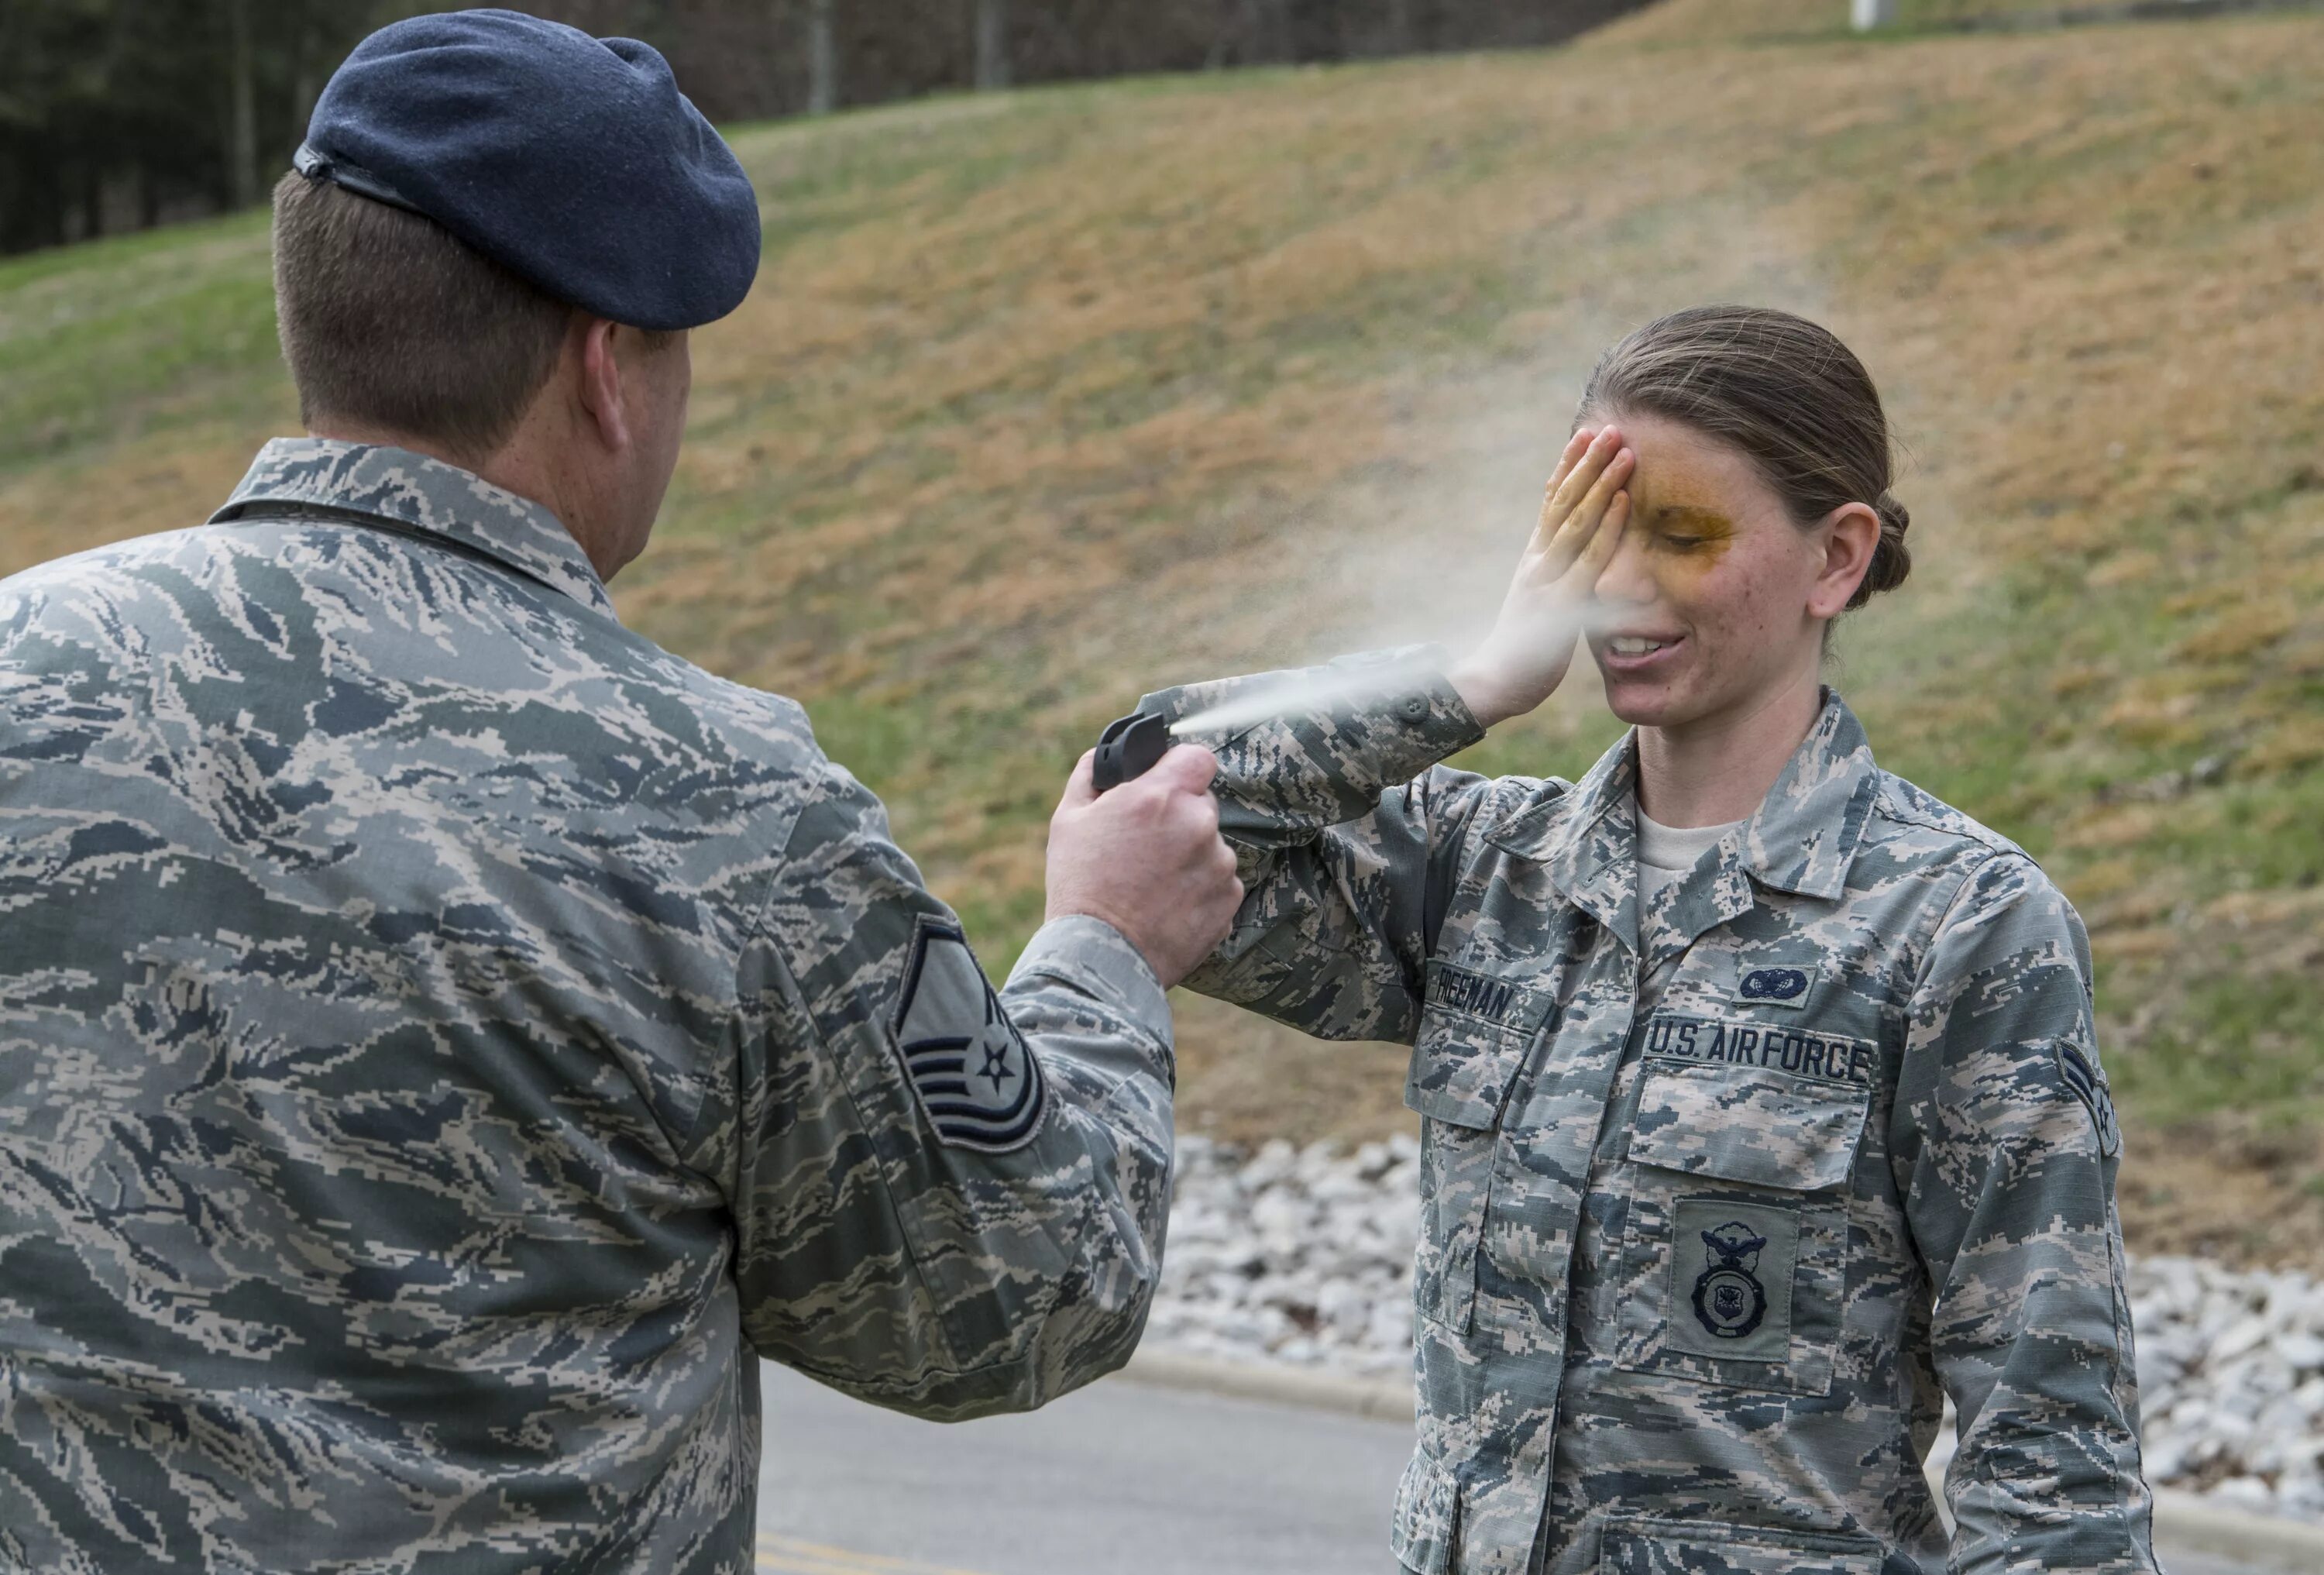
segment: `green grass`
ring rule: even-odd
[[[1704,298],[1760,299],[1828,320],[1865,355],[1917,460],[1902,480],[1922,564],[1905,592],[1850,620],[1835,668],[1887,764],[2026,843],[2083,907],[2098,946],[2107,1059],[2132,1122],[2154,1131],[2227,1111],[2324,1116],[2324,22],[2306,17],[2040,34],[1848,38],[1839,0],[1673,0],[1564,51],[1067,88],[736,131],[768,216],[766,266],[752,301],[698,336],[691,441],[654,548],[616,588],[625,618],[679,652],[807,701],[826,746],[889,798],[900,834],[1001,966],[1039,917],[1040,834],[1066,762],[1145,687],[1313,656],[1419,625],[1455,636],[1491,605],[1591,355],[1646,315]],[[263,221],[248,217],[0,263],[0,572],[105,539],[197,520],[293,408],[272,350]],[[1199,1009],[1188,1016],[1188,1106],[1309,1132],[1393,1109],[1393,1064],[1309,1078],[1286,1038]],[[1617,731],[1587,700],[1570,697],[1473,752],[1483,769],[1578,773]],[[1231,1049],[1267,1045],[1273,1084],[1236,1084]]]
[[[161,429],[196,415],[215,419],[220,399],[257,410],[272,397],[278,365],[263,216],[249,215],[0,262],[0,475]]]

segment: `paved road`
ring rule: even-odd
[[[1109,1379],[1035,1413],[939,1427],[862,1405],[771,1366],[761,1368],[766,1439],[761,1491],[760,1570],[790,1575],[1388,1575],[1387,1511],[1410,1445],[1410,1426],[1351,1419],[1336,1414],[1199,1395]]]
[[[762,1368],[766,1441],[761,1488],[759,1570],[781,1575],[1393,1575],[1385,1545],[1387,1509],[1411,1441],[1409,1426],[1108,1380],[1034,1414],[938,1427],[862,1405],[771,1366]],[[2256,1575],[2236,1566],[2175,1552],[2166,1561],[2170,1575]]]

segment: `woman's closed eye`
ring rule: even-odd
[[[1667,507],[1655,511],[1646,528],[1650,539],[1658,548],[1679,554],[1693,553],[1728,540],[1733,534],[1733,526],[1724,517],[1710,510],[1693,507]]]

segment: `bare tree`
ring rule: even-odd
[[[1205,62],[1206,68],[1260,63],[1273,60],[1280,13],[1274,0],[1229,0],[1220,6],[1217,27]]]
[[[836,106],[838,64],[834,23],[834,0],[807,0],[808,50],[808,77],[807,114],[816,115],[830,114]]]
[[[958,89],[1263,63],[1337,60],[1402,51],[1540,46],[1572,35],[1649,2],[1646,0],[504,0],[595,33],[644,37],[664,51],[690,97],[718,120],[814,113]],[[0,255],[136,223],[167,222],[261,202],[336,63],[374,26],[447,4],[448,0],[0,0]],[[1902,0],[1864,0],[1875,11]]]
[[[257,199],[256,83],[247,0],[226,0],[229,61],[229,96],[228,191],[231,203],[237,207],[252,206]]]
[[[320,88],[320,73],[331,68],[326,56],[329,47],[322,39],[316,6],[309,0],[302,0],[297,8],[290,54],[290,135],[292,142],[303,141]]]
[[[979,92],[1007,88],[1011,83],[1011,60],[1009,44],[1009,11],[1007,0],[975,0],[974,33],[974,86]]]
[[[1285,63],[1296,59],[1287,0],[1243,0],[1249,32],[1253,41],[1247,63]]]

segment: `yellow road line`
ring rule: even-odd
[[[758,1538],[756,1569],[775,1575],[981,1575],[977,1572],[868,1553],[764,1534]]]

